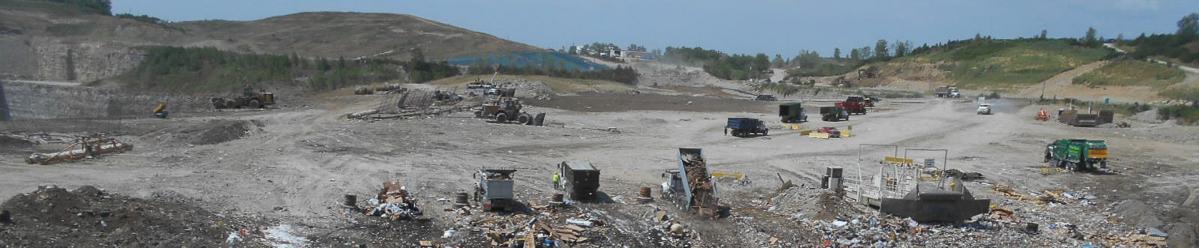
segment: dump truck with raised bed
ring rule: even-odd
[[[847,121],[849,118],[849,113],[845,110],[839,107],[833,106],[835,107],[821,107],[820,110],[821,116],[823,121],[833,122],[838,121]]]
[[[663,185],[662,191],[668,198],[672,198],[679,207],[685,210],[694,210],[702,216],[718,217],[720,213],[716,185],[713,181],[707,167],[706,161],[703,157],[701,148],[679,148],[678,158],[680,163],[679,169],[667,170],[663,176],[669,178]]]
[[[728,118],[725,129],[724,130],[726,135],[730,133],[736,137],[741,137],[761,135],[763,136],[768,135],[768,129],[765,124],[761,120],[753,118]]]
[[[1103,169],[1107,168],[1108,150],[1106,143],[1102,140],[1070,139],[1061,139],[1048,144],[1046,148],[1044,161],[1055,166],[1075,171]]]
[[[596,169],[590,162],[584,161],[563,161],[558,166],[559,172],[561,176],[561,189],[567,192],[567,196],[576,201],[594,200],[598,193],[600,170]]]
[[[483,209],[487,211],[495,210],[512,211],[517,205],[514,195],[514,182],[511,174],[517,170],[511,169],[480,169],[474,175],[478,181],[476,185],[474,196],[476,201],[479,202]]]
[[[789,103],[785,104],[779,104],[779,115],[783,123],[796,123],[807,122],[807,116],[801,103]]]

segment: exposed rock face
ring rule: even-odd
[[[8,114],[13,120],[30,119],[75,118],[111,118],[150,115],[151,109],[160,101],[168,102],[168,111],[174,112],[181,111],[194,112],[211,110],[211,105],[207,97],[192,96],[178,96],[148,95],[129,93],[113,89],[76,86],[67,86],[26,82],[6,81],[0,80],[0,101],[0,106],[7,106],[6,111],[0,114]]]
[[[31,57],[36,61],[37,66],[32,78],[38,80],[61,81],[88,82],[116,76],[134,68],[141,60],[143,54],[140,50],[120,45],[108,43],[88,43],[76,44],[62,43],[46,38],[34,38]]]

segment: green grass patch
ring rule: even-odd
[[[1193,101],[1199,101],[1199,88],[1193,87],[1184,87],[1180,88],[1173,88],[1161,91],[1159,94],[1160,96],[1171,99]]]
[[[1072,83],[1093,86],[1145,86],[1164,87],[1181,82],[1185,77],[1185,73],[1178,69],[1169,67],[1165,65],[1138,60],[1119,60],[1075,78]]]
[[[295,56],[260,54],[242,54],[207,48],[150,47],[141,63],[134,69],[117,77],[117,81],[127,88],[190,93],[201,92],[235,91],[244,87],[266,85],[298,87],[313,90],[327,90],[356,85],[405,79],[415,82],[424,82],[459,74],[457,69],[445,62],[435,63],[419,61],[401,61],[381,59],[351,60],[342,59],[306,58]]]
[[[978,40],[947,50],[918,55],[914,58],[935,62],[947,62],[938,68],[951,71],[951,78],[958,82],[959,86],[971,88],[1005,89],[1039,83],[1055,75],[1082,65],[1100,60],[1112,55],[1111,50],[1077,46],[1066,40]]]
[[[1176,119],[1178,124],[1187,125],[1199,124],[1199,107],[1179,105],[1175,106],[1162,107],[1158,109],[1158,118],[1162,120]]]

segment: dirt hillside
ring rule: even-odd
[[[252,21],[199,21],[160,24],[91,13],[65,5],[34,1],[0,0],[0,66],[0,78],[16,79],[88,82],[117,75],[134,67],[141,59],[141,52],[135,48],[143,46],[170,46],[213,47],[229,51],[248,53],[295,54],[307,57],[355,58],[365,56],[408,59],[418,47],[429,59],[444,59],[457,56],[540,50],[538,48],[485,34],[409,15],[398,14],[329,12],[301,13]]]

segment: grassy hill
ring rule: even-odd
[[[309,58],[352,59],[361,57],[405,61],[419,52],[431,62],[464,56],[544,51],[538,48],[489,35],[409,15],[395,14],[327,12],[301,13],[249,21],[202,21],[167,23],[151,17],[137,16],[114,16],[84,6],[53,1],[15,0],[0,0],[0,73],[0,78],[87,82],[114,77],[136,68],[146,52],[142,47],[211,47],[223,51],[247,54],[292,55]]]
[[[1108,64],[1100,68],[1082,75],[1073,79],[1073,83],[1091,86],[1150,86],[1163,88],[1183,81],[1185,74],[1180,70],[1156,63],[1147,62],[1142,60],[1123,59]]]
[[[889,63],[922,63],[935,64],[937,69],[949,72],[949,79],[964,88],[991,89],[1002,90],[1016,88],[1039,83],[1059,73],[1112,56],[1114,52],[1108,49],[1083,47],[1075,45],[1069,40],[1050,40],[1022,39],[1020,40],[980,40],[968,41],[955,45],[931,49],[925,52],[884,62],[883,66]]]

